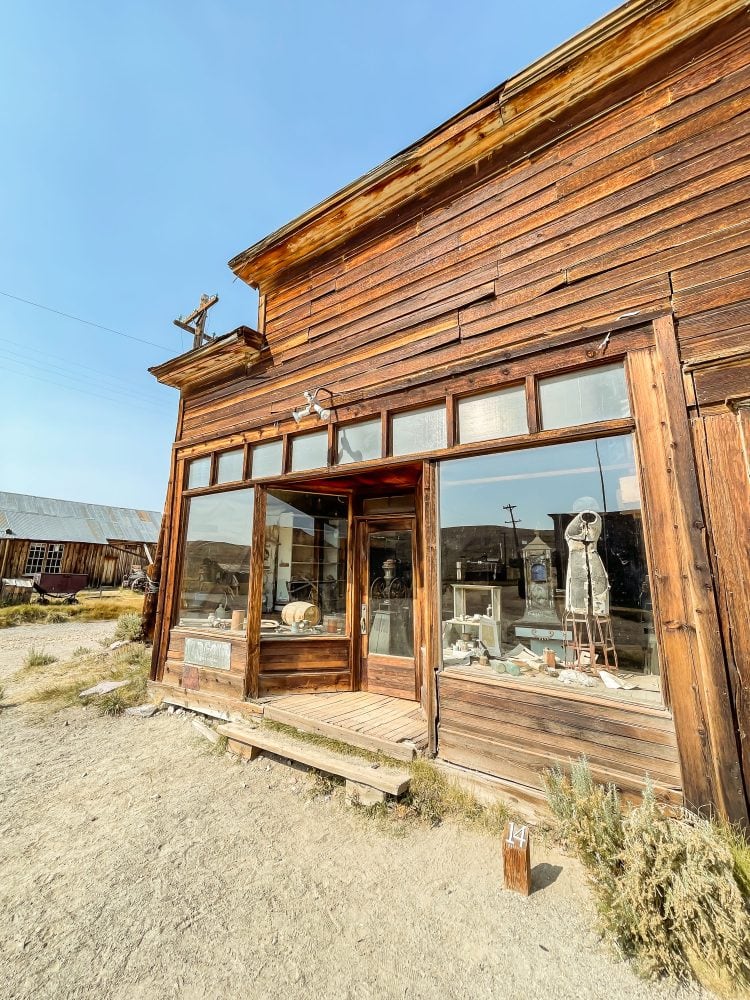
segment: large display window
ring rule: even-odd
[[[346,595],[348,539],[348,497],[278,490],[267,490],[261,635],[266,636],[300,637],[315,635],[344,635],[346,631]]]
[[[440,464],[441,604],[444,666],[492,675],[509,681],[589,692],[619,700],[658,705],[661,701],[659,666],[644,543],[641,505],[631,436],[627,435],[445,461]]]
[[[179,598],[179,625],[205,627],[245,632],[250,572],[250,558],[254,492],[251,487],[236,490],[195,496],[187,500],[186,524]]]

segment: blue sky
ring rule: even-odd
[[[191,310],[203,291],[220,294],[208,329],[223,333],[242,323],[255,326],[257,305],[254,291],[236,281],[225,264],[230,257],[405,146],[612,8],[605,0],[501,2],[265,2],[92,2],[44,0],[3,4],[0,79],[0,345],[0,489],[117,505],[162,509],[178,394],[155,383],[146,368],[186,349],[188,340],[171,322]],[[128,334],[131,340],[6,297],[17,296]]]

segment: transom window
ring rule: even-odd
[[[334,422],[332,441],[329,426],[293,433],[282,433],[280,437],[202,455],[187,462],[187,490],[210,489],[225,484],[276,478],[287,474],[376,461],[381,458],[424,455],[469,445],[527,436],[546,431],[619,420],[625,424],[631,413],[627,383],[622,360],[557,374],[530,375],[516,384],[486,385],[467,392],[462,386],[442,397],[410,409],[388,410],[355,419],[345,413],[342,423]]]

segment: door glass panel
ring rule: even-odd
[[[368,560],[369,630],[368,653],[404,657],[414,657],[413,622],[413,590],[412,531],[408,529],[395,530],[380,530],[370,534],[368,540]]]

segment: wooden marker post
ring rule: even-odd
[[[504,884],[505,888],[529,896],[531,888],[530,841],[528,827],[509,822],[504,832],[503,839],[503,862]]]

